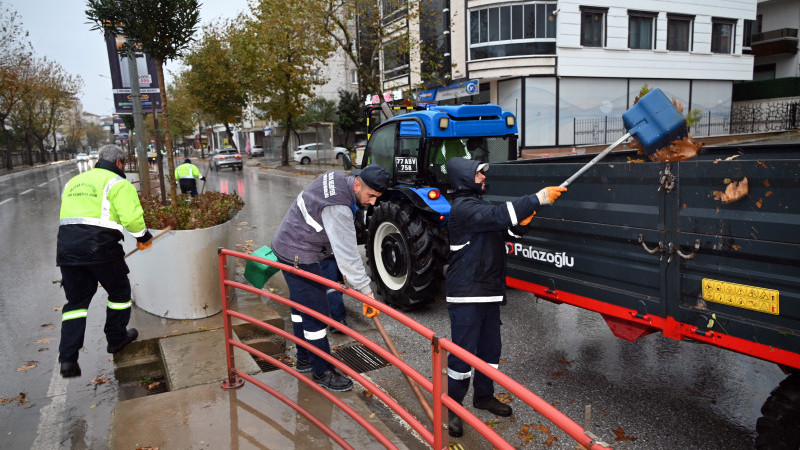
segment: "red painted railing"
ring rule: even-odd
[[[231,318],[236,317],[300,345],[332,364],[368,390],[390,408],[435,449],[447,448],[443,425],[447,421],[445,408],[452,410],[496,448],[501,449],[514,448],[490,427],[447,395],[446,357],[449,351],[487,376],[538,412],[586,448],[597,450],[609,448],[598,444],[574,421],[512,379],[452,342],[396,310],[355,290],[344,288],[338,283],[281,263],[226,249],[219,249],[218,253],[228,373],[228,378],[222,382],[222,388],[238,388],[247,380],[274,396],[304,416],[343,448],[352,448],[344,439],[298,404],[274,389],[251,376],[236,369],[233,356],[233,347],[237,347],[261,358],[293,376],[322,395],[349,415],[386,448],[398,448],[368,421],[336,396],[281,361],[232,338]],[[428,379],[386,349],[337,321],[274,293],[228,279],[227,256],[244,259],[275,267],[337,290],[378,310],[401,323],[431,342],[432,366],[432,381]],[[345,364],[284,330],[230,309],[228,288],[241,289],[279,302],[310,315],[325,323],[342,331],[389,362],[409,377],[432,396],[433,422],[430,430],[379,387]]]

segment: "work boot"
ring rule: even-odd
[[[463,437],[463,426],[462,419],[457,415],[449,410],[448,431],[449,436],[454,437]]]
[[[60,373],[62,377],[66,378],[79,377],[81,374],[81,370],[79,365],[77,361],[64,361],[66,362],[61,362],[60,367]]]
[[[490,412],[495,415],[503,417],[507,417],[512,415],[512,408],[496,399],[493,395],[492,397],[474,398],[473,401],[473,406],[478,409],[488,410]]]
[[[338,328],[331,326],[329,328],[331,333],[334,334],[342,334],[343,332]],[[339,322],[344,325],[347,325],[346,319],[343,319],[339,321]]]
[[[335,369],[329,369],[319,376],[317,373],[313,373],[312,380],[331,391],[337,392],[350,391],[353,387],[353,383],[351,379],[345,376],[340,375]]]
[[[295,370],[302,373],[308,372],[312,370],[310,363],[308,359],[297,359],[295,363]]]
[[[132,328],[127,330],[127,334],[125,338],[121,343],[114,345],[113,346],[110,342],[107,347],[107,352],[113,354],[118,352],[124,348],[128,344],[132,342],[138,338],[138,329]]]

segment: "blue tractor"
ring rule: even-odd
[[[378,286],[378,293],[383,301],[405,310],[413,309],[429,302],[442,293],[443,272],[449,250],[447,232],[450,204],[448,198],[451,192],[445,166],[448,159],[455,157],[471,158],[490,163],[518,159],[517,135],[518,131],[514,115],[495,105],[462,105],[458,106],[437,106],[404,114],[387,120],[375,129],[369,140],[362,160],[362,164],[376,163],[385,168],[390,176],[390,187],[375,206],[361,211],[356,220],[359,242],[366,244],[366,252],[372,275]]]

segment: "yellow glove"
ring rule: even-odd
[[[137,242],[137,248],[141,251],[145,250],[151,247],[152,245],[152,240],[142,243],[143,242]]]
[[[536,214],[536,212],[535,212],[523,220],[519,223],[520,225],[525,226],[529,224],[532,219]]]
[[[548,205],[552,204],[555,200],[559,198],[562,192],[566,192],[568,188],[559,186],[552,186],[541,189],[536,195],[539,201],[540,205]]]

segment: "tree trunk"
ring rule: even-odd
[[[227,121],[224,123],[225,127],[226,133],[228,137],[230,144],[231,142],[232,147],[238,151],[238,147],[233,137],[232,131],[230,127],[230,125]]]
[[[291,124],[292,115],[288,115],[286,119],[286,127],[281,145],[281,154],[282,166],[289,166],[288,149],[288,143],[292,131]]]
[[[5,137],[7,150],[6,153],[6,157],[4,162],[4,167],[8,170],[13,170],[12,149],[13,151],[13,141],[11,133],[3,126],[0,129],[2,129],[2,132]],[[0,117],[0,123],[5,123],[5,117]]]
[[[168,167],[167,178],[168,176],[171,201],[173,206],[178,206],[178,199],[175,178],[174,180],[175,165],[171,137],[169,129],[168,108],[168,101],[163,69],[164,64],[164,60],[156,60],[158,67],[158,77],[159,89],[161,93],[163,129],[164,129],[163,137],[167,153]]]

